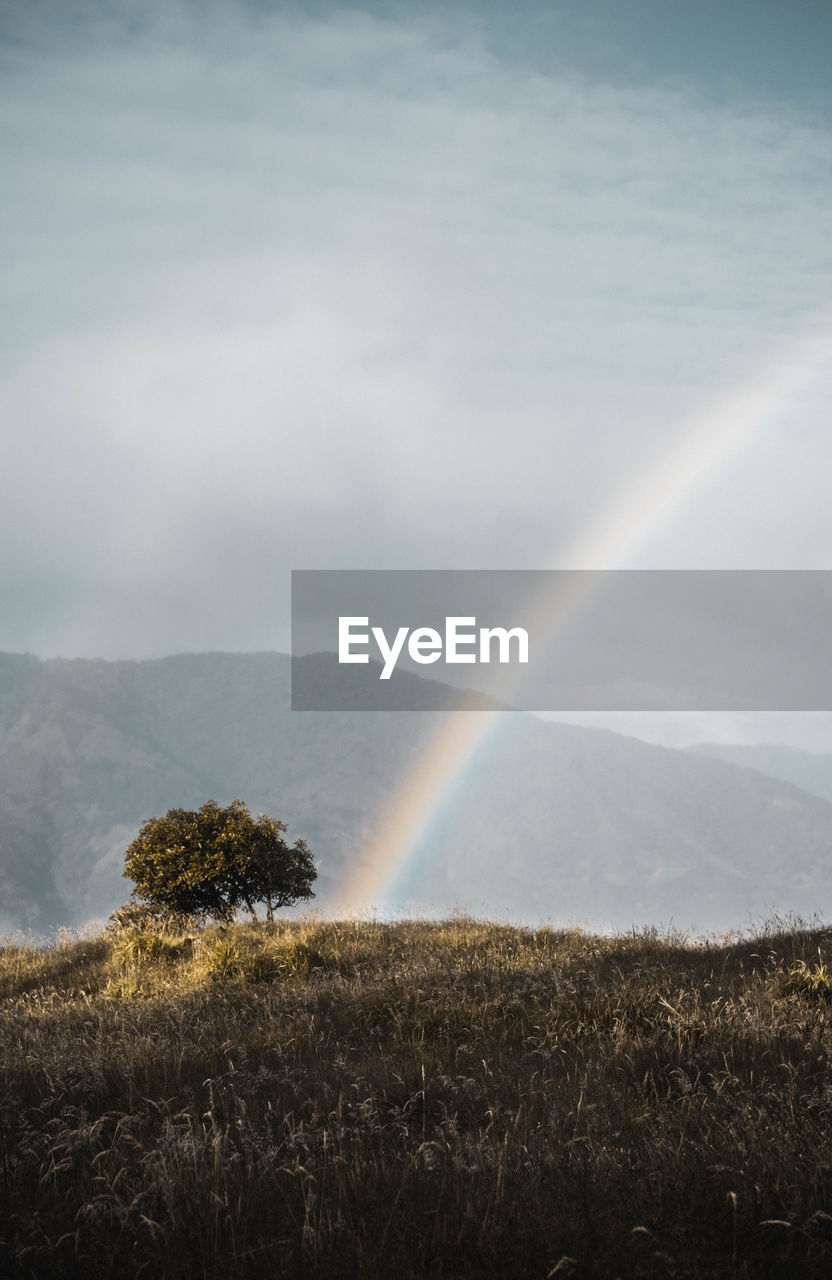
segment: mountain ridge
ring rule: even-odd
[[[705,756],[768,776],[796,786],[807,793],[832,802],[832,754],[815,752],[773,743],[751,744],[728,744],[703,742],[691,745],[686,750],[693,754]]]
[[[289,824],[290,838],[305,837],[319,860],[316,905],[329,908],[392,796],[402,790],[437,732],[458,712],[437,709],[437,690],[429,689],[432,709],[421,712],[292,712],[289,708],[289,657],[278,653],[232,654],[218,652],[133,661],[41,659],[0,654],[0,931],[49,928],[105,915],[128,896],[130,884],[122,879],[123,853],[142,821],[173,808],[242,797],[253,811],[269,812]],[[544,722],[524,713],[502,712],[442,806],[427,805],[427,831],[407,859],[399,848],[389,894],[399,907],[442,914],[461,906],[477,913],[528,919],[580,920],[615,927],[674,920],[682,927],[725,928],[774,908],[810,913],[832,900],[832,804],[786,782],[778,783],[701,753],[670,750],[601,730]],[[460,691],[443,686],[453,706]]]

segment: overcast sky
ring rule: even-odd
[[[290,568],[586,568],[569,557],[663,455],[729,393],[756,385],[778,362],[800,360],[804,342],[832,328],[832,98],[828,72],[832,8],[825,0],[585,0],[563,3],[384,4],[124,3],[0,3],[2,402],[0,649],[69,656],[148,657],[190,649],[286,649]],[[761,419],[746,445],[676,502],[626,556],[630,567],[832,568],[830,362],[817,359]]]

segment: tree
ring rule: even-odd
[[[224,809],[211,800],[196,811],[170,809],[164,817],[147,820],[125,853],[124,876],[134,881],[132,897],[168,912],[207,916],[229,922],[242,904],[256,917],[255,903],[266,902],[268,920],[272,920],[275,909],[314,896],[311,886],[317,875],[310,850],[302,839],[290,847],[284,839],[287,825],[262,813],[256,822],[239,797]]]

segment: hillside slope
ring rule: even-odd
[[[689,752],[746,768],[792,784],[811,794],[832,802],[832,754],[811,752],[775,744],[746,744],[700,743],[687,748]]]

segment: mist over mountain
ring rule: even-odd
[[[792,784],[811,794],[832,802],[832,754],[812,752],[776,744],[745,744],[698,743],[686,748],[691,753],[716,759],[758,772]]]
[[[426,680],[425,712],[290,712],[288,656],[273,653],[204,653],[147,661],[41,660],[27,655],[0,655],[0,931],[74,924],[105,915],[129,896],[130,883],[121,877],[124,851],[143,820],[174,806],[194,807],[211,798],[225,804],[235,797],[288,823],[290,839],[305,837],[319,862],[314,906],[330,906],[380,816],[451,714],[461,694]],[[459,906],[473,913],[626,927],[635,922],[675,923],[700,929],[731,927],[778,908],[810,914],[832,902],[832,804],[791,785],[698,753],[671,751],[608,732],[543,722],[521,713],[497,713],[488,741],[457,780],[390,890],[390,902],[443,914]],[[308,680],[328,681],[330,657],[309,658]]]

